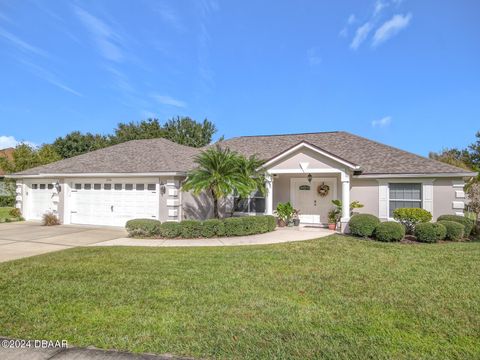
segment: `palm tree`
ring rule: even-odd
[[[265,193],[265,176],[263,171],[258,169],[262,162],[254,156],[247,158],[227,148],[222,148],[218,145],[201,152],[195,159],[195,163],[199,166],[188,174],[186,181],[182,186],[182,190],[187,191],[192,191],[196,196],[205,191],[211,195],[213,200],[213,212],[215,218],[220,218],[218,207],[219,200],[231,194],[236,193],[243,197],[249,196],[253,192],[258,190]]]

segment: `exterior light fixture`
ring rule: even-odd
[[[313,177],[312,174],[309,173],[307,177],[308,182],[311,183]]]
[[[62,189],[61,190],[61,186],[59,182],[57,181],[54,185],[58,193],[60,193]]]
[[[160,182],[160,194],[163,195],[166,193],[166,187],[164,183],[162,182]]]

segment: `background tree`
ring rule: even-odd
[[[116,144],[132,140],[147,139],[157,138],[161,138],[165,137],[165,132],[160,123],[158,119],[149,119],[138,122],[119,123],[114,131],[114,133],[111,137],[111,142]]]
[[[102,135],[89,133],[83,134],[78,131],[74,131],[63,137],[59,137],[54,141],[53,145],[57,153],[63,158],[68,158],[82,154],[91,151],[106,147],[106,146],[110,145],[110,141],[107,137]]]
[[[174,142],[185,145],[195,147],[202,147],[209,144],[212,140],[212,137],[217,131],[216,127],[213,123],[206,119],[201,123],[195,121],[188,117],[177,117],[167,121],[163,127],[165,133],[164,137]]]
[[[24,143],[17,145],[12,155],[12,159],[4,158],[0,158],[0,167],[7,173],[11,173],[23,171],[27,169],[57,161],[62,159],[56,151],[53,145],[45,144],[38,148],[32,146]]]
[[[219,200],[231,194],[236,193],[243,197],[247,197],[253,192],[259,190],[259,175],[256,171],[252,171],[252,163],[257,160],[247,159],[235,152],[218,145],[201,152],[195,159],[195,163],[199,166],[189,173],[185,182],[181,188],[185,191],[191,191],[197,195],[205,191],[212,196],[213,202],[213,211],[215,219],[220,217],[218,206]],[[261,190],[264,189],[263,183]]]
[[[467,149],[460,150],[455,148],[450,149],[443,149],[440,153],[432,152],[429,153],[429,158],[439,161],[468,170],[472,170],[472,165],[470,155]]]

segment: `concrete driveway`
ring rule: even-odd
[[[123,228],[103,227],[99,227],[72,225],[63,225],[46,227],[37,222],[17,222],[15,223],[4,223],[0,224],[0,262],[12,260],[80,246],[84,246],[113,239],[126,237],[126,232]]]

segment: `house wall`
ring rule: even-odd
[[[308,163],[308,168],[313,169],[337,169],[339,164],[324,156],[319,156],[319,154],[310,149],[306,148],[302,148],[290,154],[287,158],[281,159],[277,162],[269,166],[269,168],[273,173],[275,170],[288,169],[295,169],[300,168],[300,163]]]
[[[378,217],[379,211],[379,182],[375,179],[353,179],[351,182],[351,193],[350,197],[351,201],[359,201],[365,207],[353,210],[356,213],[365,213],[372,214]]]
[[[464,180],[461,178],[445,178],[443,179],[437,179],[434,181],[433,194],[434,204],[433,219],[436,220],[438,216],[446,214],[463,214],[463,211],[465,203],[465,195],[463,190],[464,184]]]
[[[197,196],[190,192],[182,192],[182,220],[190,219],[197,220],[204,220],[209,218],[213,218],[213,200],[211,196],[204,192]],[[227,217],[231,216],[233,209],[233,197],[229,197],[219,202],[219,212],[221,217]]]

